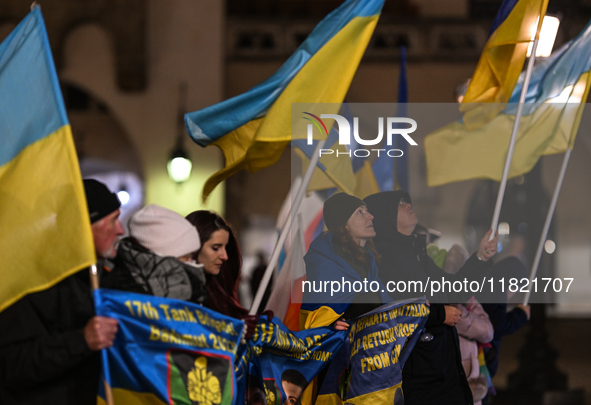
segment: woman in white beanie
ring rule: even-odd
[[[115,261],[115,284],[113,288],[159,296],[180,299],[201,304],[206,300],[205,279],[203,271],[200,266],[196,266],[192,259],[192,254],[202,248],[199,235],[191,224],[179,214],[157,205],[151,204],[133,214],[128,223],[130,236],[121,241]]]

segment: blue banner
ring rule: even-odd
[[[253,338],[242,348],[237,369],[237,377],[239,390],[237,403],[256,404],[262,403],[267,405],[299,402],[299,398],[306,387],[326,365],[330,363],[334,356],[338,352],[347,336],[348,331],[337,331],[330,327],[324,327],[295,332],[290,330],[276,317],[270,322],[265,316],[261,316]]]
[[[95,291],[96,314],[118,319],[119,327],[113,346],[103,352],[103,368],[104,378],[111,388],[116,403],[185,404],[233,404],[237,391],[234,375],[234,363],[244,325],[242,321],[225,316],[195,304],[179,300],[105,289]],[[105,397],[101,385],[100,401]]]
[[[380,403],[403,404],[402,388],[402,368],[421,333],[430,313],[424,297],[423,298],[400,301],[389,303],[353,320],[346,343],[337,357],[329,367],[316,404],[337,404],[341,402],[356,404],[369,404]]]
[[[186,404],[267,404],[298,403],[305,388],[329,363],[319,399],[337,396],[354,404],[385,397],[396,403],[400,395],[401,370],[426,321],[429,311],[424,298],[388,304],[352,321],[349,331],[335,331],[332,326],[292,332],[276,318],[269,322],[265,316],[260,317],[253,337],[244,345],[239,345],[244,323],[194,304],[179,300],[103,289],[95,291],[96,314],[118,319],[119,329],[112,347],[103,351],[103,377],[112,390],[115,403]],[[99,403],[104,403],[105,393],[101,386]]]

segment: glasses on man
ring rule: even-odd
[[[408,201],[406,201],[406,200],[404,197],[400,199],[399,206],[404,207],[408,204],[409,204],[413,205]]]

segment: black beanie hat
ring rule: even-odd
[[[345,225],[348,220],[358,207],[366,205],[363,201],[357,197],[344,193],[338,193],[326,200],[324,204],[323,213],[324,223],[329,231],[334,231],[340,227]]]
[[[405,190],[399,190],[395,191],[389,191],[381,192],[365,197],[364,200],[369,212],[374,216],[373,225],[378,239],[392,232],[397,233],[397,227],[398,205],[401,199],[404,198],[406,202],[411,203],[410,195]]]
[[[90,220],[93,223],[101,219],[120,208],[120,202],[116,194],[111,192],[103,183],[93,179],[83,179]]]

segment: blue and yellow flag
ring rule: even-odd
[[[112,347],[103,351],[103,377],[112,389],[114,404],[169,404],[174,405],[198,403],[203,404],[229,405],[234,403],[237,391],[234,375],[234,365],[244,323],[195,304],[179,300],[105,289],[100,289],[94,292],[97,314],[117,319],[119,329]],[[105,395],[101,385],[99,403],[104,404]]]
[[[572,149],[591,83],[591,21],[579,36],[565,45],[533,69],[522,115],[509,174],[510,178],[526,173],[531,170],[541,156],[565,152],[567,148]],[[427,136],[424,143],[427,163],[427,178],[429,186],[436,186],[448,183],[471,179],[484,178],[500,181],[502,174],[524,76],[522,75],[516,85],[509,103],[502,112],[486,125],[471,131],[460,121],[448,125]]]
[[[185,120],[188,131],[193,140],[203,147],[213,144],[221,149],[225,158],[225,168],[210,177],[204,186],[203,197],[206,198],[216,185],[238,171],[244,169],[254,172],[275,163],[291,140],[291,103],[341,103],[344,99],[362,56],[377,23],[384,0],[348,0],[322,20],[309,36],[279,70],[267,80],[243,94],[202,110],[186,114]]]
[[[418,339],[430,313],[425,297],[393,302],[380,307],[351,321],[352,325],[348,332],[348,339],[327,370],[325,378],[316,401],[316,405],[336,405],[344,403],[359,404],[403,404],[402,385],[402,369],[409,355]]]
[[[524,64],[528,47],[532,39],[532,35],[535,31],[535,38],[539,38],[541,23],[546,12],[548,0],[504,0],[494,22],[488,39],[459,110],[465,112],[464,119],[466,126],[471,129],[479,127],[490,120],[503,109],[503,104],[507,103],[512,94]],[[496,103],[496,105],[488,106],[481,103]]]
[[[94,262],[95,256],[92,235],[76,153],[50,49],[43,19],[39,7],[35,7],[0,45],[0,188],[0,250],[2,257],[0,296],[0,311],[26,294],[44,289]]]

